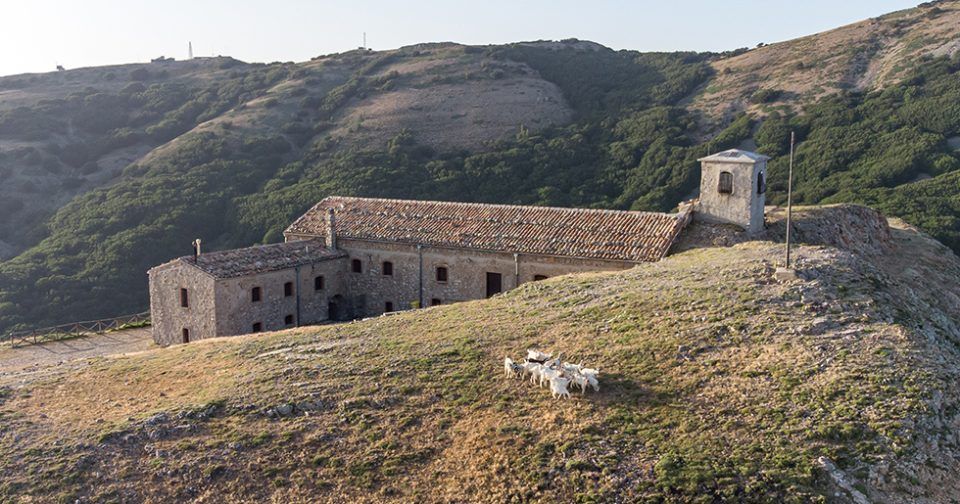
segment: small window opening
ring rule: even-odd
[[[284,296],[287,297],[291,297],[293,294],[293,283],[291,282],[286,282],[284,285]]]
[[[314,288],[316,291],[323,290],[324,288],[324,277],[322,276],[317,276],[314,280]]]
[[[262,297],[261,294],[261,288],[259,287],[253,287],[251,291],[251,302],[260,302]]]
[[[284,324],[287,326],[292,326],[294,323],[294,316],[291,314],[289,314],[285,316],[284,320]]]
[[[757,190],[757,194],[760,195],[764,194],[766,190],[766,184],[764,175],[763,171],[758,173]]]
[[[440,266],[436,268],[436,282],[448,282],[448,271],[447,267]]]
[[[252,331],[253,333],[257,333],[262,332],[263,328],[262,329],[262,324],[261,322],[257,322],[252,325]]]
[[[353,259],[351,262],[352,273],[362,273],[362,264],[360,260],[358,259]]]
[[[733,192],[733,180],[732,173],[723,171],[725,172],[720,172],[719,177],[718,192],[722,194],[729,194]]]
[[[189,306],[188,295],[188,290],[185,288],[181,288],[180,291],[180,306],[185,308]]]
[[[394,306],[392,302],[388,301],[385,304],[385,312],[393,312],[394,310]]]
[[[431,301],[431,306],[437,306],[442,305],[442,300],[438,298],[432,298]]]
[[[533,276],[533,280],[536,281],[540,281],[545,280],[549,277],[548,276],[539,274]]]
[[[188,328],[183,328],[182,331],[182,342],[185,343],[189,343],[190,339],[190,333]]]
[[[382,274],[386,276],[392,276],[393,274],[393,263],[389,261],[385,261],[382,265]]]

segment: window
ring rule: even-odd
[[[181,288],[180,291],[180,306],[185,308],[189,306],[188,299],[188,290],[185,288]]]
[[[317,276],[314,280],[314,287],[315,291],[319,291],[324,289],[324,277],[322,276]]]
[[[436,268],[436,282],[448,282],[448,271],[447,267],[441,266]]]
[[[393,312],[394,310],[394,306],[392,302],[388,301],[385,303],[385,307],[384,311],[387,312]]]
[[[442,303],[441,299],[436,298],[432,298],[431,301],[431,306],[438,306],[442,304]]]
[[[719,177],[718,192],[722,194],[729,194],[733,192],[733,178],[730,172],[722,171],[724,172],[720,172]]]
[[[182,342],[185,343],[189,343],[190,339],[190,335],[189,330],[188,328],[183,328],[182,331]]]
[[[294,323],[294,316],[291,314],[289,314],[285,316],[284,320],[284,324],[287,326],[292,326]]]
[[[262,324],[261,322],[257,322],[252,325],[252,331],[253,333],[257,333],[262,332],[263,328],[262,329]]]
[[[545,280],[549,277],[548,276],[539,274],[533,276],[533,280],[536,281],[540,281]]]
[[[284,285],[284,296],[287,297],[291,297],[293,294],[293,283],[291,282],[286,282]]]
[[[251,302],[257,302],[261,301],[261,288],[259,287],[253,287],[251,291]]]
[[[393,274],[393,263],[389,261],[385,261],[382,265],[382,274],[386,276],[392,276]]]
[[[766,189],[766,184],[764,175],[763,171],[758,173],[757,190],[757,194],[760,195],[765,193]]]
[[[362,264],[360,260],[358,259],[353,259],[351,262],[351,268],[353,273],[362,273]]]

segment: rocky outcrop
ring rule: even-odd
[[[866,206],[847,204],[814,207],[798,207],[793,210],[791,237],[794,243],[828,246],[860,253],[878,254],[889,250],[891,241],[891,231],[886,217],[879,212]],[[766,212],[767,238],[776,241],[786,241],[786,208],[776,207]]]

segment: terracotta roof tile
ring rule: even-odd
[[[281,270],[346,256],[342,251],[335,251],[327,249],[322,241],[314,240],[303,240],[294,242],[266,245],[204,253],[195,261],[193,256],[183,256],[172,262],[180,261],[195,267],[217,278],[232,278]]]
[[[642,212],[506,205],[341,197],[329,197],[317,204],[286,229],[285,234],[325,238],[327,208],[335,209],[337,238],[415,243],[432,246],[639,262],[659,260],[664,256],[689,219],[689,213],[673,214]]]

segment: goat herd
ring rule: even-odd
[[[529,375],[531,383],[537,383],[541,388],[546,381],[550,384],[551,393],[554,398],[571,397],[567,387],[572,383],[580,387],[583,395],[588,385],[599,393],[599,384],[598,379],[599,373],[598,369],[584,368],[582,364],[561,363],[560,357],[554,358],[550,355],[537,350],[528,349],[526,359],[521,363],[515,362],[509,357],[504,357],[504,372],[506,376],[518,379],[522,379]]]

